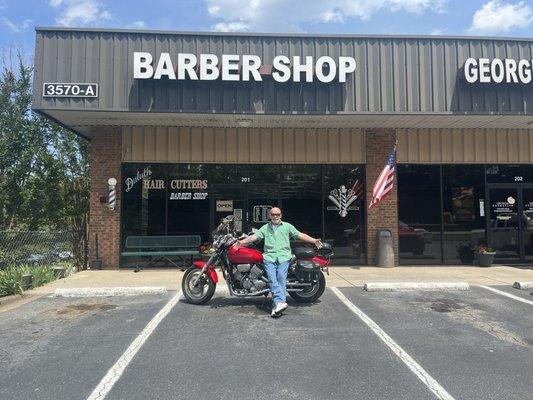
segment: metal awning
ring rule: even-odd
[[[201,127],[242,128],[369,128],[427,129],[436,128],[472,129],[488,128],[497,129],[533,129],[533,116],[523,115],[437,114],[408,113],[400,114],[367,113],[305,114],[230,114],[150,112],[79,110],[42,109],[37,111],[52,118],[81,135],[90,138],[95,127],[150,126],[174,127],[179,126]]]

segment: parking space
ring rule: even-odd
[[[150,397],[165,399],[245,399],[347,399],[356,397],[378,399],[395,398],[432,399],[430,392],[406,369],[388,351],[375,336],[371,335],[361,322],[352,318],[349,311],[329,290],[318,304],[301,306],[291,301],[289,310],[284,317],[274,320],[269,316],[269,303],[259,299],[216,298],[208,306],[194,306],[181,301],[160,325],[138,354],[109,394],[107,399],[144,399],[147,395],[138,388],[149,387]]]
[[[243,398],[266,399],[342,399],[361,398],[384,399],[436,399],[427,380],[431,379],[450,395],[446,399],[529,399],[533,390],[533,383],[530,378],[533,362],[533,310],[532,306],[475,286],[468,292],[409,292],[367,293],[359,287],[340,288],[340,293],[369,318],[401,348],[402,357],[335,295],[335,289],[328,289],[320,301],[313,305],[301,305],[291,301],[286,315],[278,319],[269,318],[270,302],[264,298],[238,299],[217,293],[210,303],[204,306],[193,306],[180,299],[170,310],[125,368],[105,397],[109,399],[230,399]],[[97,299],[43,298],[13,311],[0,314],[0,371],[0,398],[87,399],[105,375],[148,324],[174,296],[174,292],[164,296],[119,297]],[[528,292],[502,286],[494,288],[527,298],[532,296]],[[418,373],[424,368],[428,379]],[[406,363],[405,354],[413,359]]]
[[[368,293],[358,289],[341,289],[343,294],[381,327],[386,332],[456,399],[529,399],[533,390],[533,382],[530,378],[533,365],[533,308],[529,305],[504,297],[474,286],[469,292],[424,292]]]
[[[78,299],[55,298],[45,297],[8,312],[0,314],[0,399],[85,399],[98,383],[107,370],[120,356],[153,316],[168,300],[168,296],[143,296],[141,297],[121,297]]]
[[[501,285],[497,286],[489,286],[492,288],[505,293],[516,296],[525,300],[527,300],[533,302],[533,289],[520,290],[512,287],[511,285]]]

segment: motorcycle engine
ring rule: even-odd
[[[262,291],[268,287],[268,280],[263,275],[263,269],[258,266],[254,264],[239,264],[234,267],[232,271],[235,278],[238,283],[240,283],[241,287],[251,293]]]

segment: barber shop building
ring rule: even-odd
[[[247,233],[268,222],[270,206],[281,206],[284,218],[300,230],[333,244],[335,265],[375,264],[377,231],[384,228],[392,231],[396,263],[408,265],[472,264],[465,249],[485,244],[496,250],[496,263],[527,264],[533,262],[533,39],[413,36],[361,36],[193,33],[154,31],[37,28],[36,37],[33,109],[91,141],[90,259],[95,260],[97,249],[104,268],[118,268],[132,261],[123,257],[127,237],[199,235],[205,243],[222,217],[233,214],[237,231]],[[369,209],[373,186],[397,142],[394,187],[379,204]]]

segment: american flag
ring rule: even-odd
[[[396,158],[396,144],[388,157],[387,163],[381,172],[373,188],[371,201],[369,205],[369,209],[376,205],[391,191],[393,187],[395,166]]]

